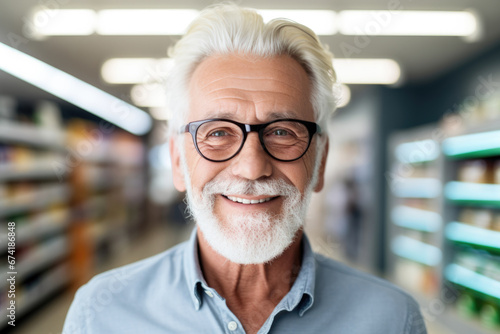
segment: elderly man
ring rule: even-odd
[[[148,259],[98,275],[78,291],[65,323],[64,333],[343,333],[418,334],[426,332],[417,304],[408,295],[389,283],[355,270],[313,253],[303,228],[311,193],[322,189],[328,146],[326,130],[328,114],[336,107],[332,89],[335,79],[330,54],[322,46],[313,32],[300,24],[284,20],[275,20],[265,24],[256,12],[231,5],[217,5],[205,10],[171,51],[176,66],[172,72],[169,86],[170,102],[174,117],[170,124],[174,183],[178,190],[187,192],[189,209],[197,225],[189,241]]]

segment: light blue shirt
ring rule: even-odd
[[[227,306],[225,300],[212,288],[208,286],[200,269],[195,229],[189,241],[149,258],[97,275],[78,290],[66,318],[63,334],[97,333],[142,333],[149,334],[182,333],[224,333],[228,334],[245,333],[240,322]],[[327,333],[350,334],[423,334],[427,332],[416,302],[404,292],[388,282],[360,272],[313,252],[305,234],[303,240],[303,256],[301,269],[291,289],[275,308],[258,333]]]

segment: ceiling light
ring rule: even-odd
[[[30,37],[36,38],[40,38],[44,36],[53,36],[57,35],[61,36],[80,35],[78,36],[94,34],[95,29],[96,19],[96,15],[95,11],[87,9],[53,10],[45,9],[38,10],[34,10],[29,20],[25,21],[25,27]]]
[[[101,68],[101,75],[106,82],[113,84],[123,84],[142,83],[159,82],[163,81],[173,64],[172,60],[168,58],[159,59],[147,58],[114,58],[106,61]]]
[[[41,89],[46,91],[118,126],[136,135],[142,135],[147,133],[151,129],[152,123],[151,117],[145,112],[101,90],[39,60],[4,44],[0,42],[0,69]]]
[[[336,14],[334,11],[326,10],[257,10],[259,14],[261,14],[265,22],[268,22],[273,19],[278,18],[286,18],[302,24],[310,28],[318,35],[333,35],[337,33]]]
[[[339,82],[346,84],[393,84],[399,81],[401,73],[400,67],[397,62],[391,59],[334,59],[333,63]]]
[[[142,84],[133,86],[131,90],[131,97],[134,104],[138,106],[145,107],[165,107],[167,99],[166,93],[166,89],[163,84],[157,83],[150,84]]]
[[[456,11],[452,12],[444,11],[412,11],[398,10],[394,11],[358,10],[347,10],[339,12],[338,17],[339,33],[346,35],[403,35],[407,36],[411,35],[416,36],[473,36],[478,28],[477,18],[473,13],[465,11]]]
[[[188,9],[120,9],[116,10],[102,10],[98,12],[98,20],[96,32],[102,35],[181,35],[185,33],[188,26],[198,15],[200,11]]]
[[[133,84],[162,82],[173,65],[173,61],[169,58],[162,58],[158,59],[148,58],[114,58],[106,61],[101,68],[101,75],[106,82],[114,84]],[[393,84],[398,81],[401,73],[398,63],[390,59],[335,59],[333,64],[340,82],[343,84]],[[349,101],[350,97],[350,90],[346,85],[340,85],[341,96],[344,96],[341,100],[339,107],[345,106]]]

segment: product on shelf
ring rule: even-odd
[[[467,208],[461,210],[458,216],[459,221],[471,225],[487,229],[491,228],[493,226],[493,222],[494,214],[492,210],[484,209],[475,209]]]
[[[483,160],[471,160],[467,161],[463,161],[460,165],[458,172],[458,181],[464,182],[475,183],[487,183],[487,163]]]
[[[500,212],[495,215],[493,220],[492,223],[491,229],[495,231],[499,231],[500,233]]]
[[[494,164],[494,172],[493,170],[494,178],[494,183],[499,184],[500,184],[500,159],[498,159]]]

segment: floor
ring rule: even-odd
[[[188,226],[180,229],[176,228],[159,227],[146,234],[131,245],[129,251],[107,263],[101,269],[101,271],[116,267],[142,259],[160,252],[188,238],[192,227]],[[72,301],[73,297],[73,293],[65,293],[43,306],[40,310],[33,314],[25,321],[21,321],[15,331],[11,332],[18,334],[61,334],[64,321],[67,311]],[[438,323],[428,323],[428,334],[454,334],[439,326]]]

